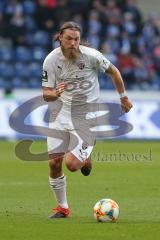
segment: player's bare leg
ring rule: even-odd
[[[90,157],[85,160],[82,162],[77,158],[76,157],[72,152],[70,152],[66,154],[65,163],[68,169],[73,172],[78,170],[81,169],[81,171],[84,176],[88,176],[90,173],[92,168],[91,159]]]
[[[56,153],[54,154],[49,154],[49,159],[50,173],[50,177],[53,178],[57,178],[61,176],[62,176],[63,172],[62,174],[62,166],[63,158],[64,154],[62,153]]]
[[[49,158],[50,174],[49,179],[50,185],[53,191],[58,204],[58,205],[54,210],[53,208],[54,212],[51,216],[48,217],[53,218],[64,218],[69,216],[70,212],[67,201],[66,190],[66,178],[63,173],[62,170],[62,165],[64,153],[58,153],[56,154],[49,154]]]

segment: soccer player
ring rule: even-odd
[[[92,166],[90,157],[95,141],[95,137],[91,133],[84,131],[83,125],[81,119],[82,112],[85,107],[85,102],[90,103],[98,102],[99,94],[98,69],[110,75],[118,93],[119,93],[122,110],[127,113],[132,108],[132,104],[126,94],[124,84],[119,70],[97,50],[90,47],[85,46],[81,44],[81,30],[78,24],[74,22],[66,22],[61,26],[58,39],[60,46],[49,53],[45,59],[43,65],[43,96],[44,100],[51,103],[54,109],[51,115],[52,120],[49,124],[50,129],[53,129],[53,136],[49,136],[47,139],[49,158],[50,173],[49,180],[51,188],[52,188],[58,205],[54,210],[50,218],[64,218],[70,216],[70,211],[67,200],[66,191],[66,178],[62,171],[62,162],[65,155],[65,163],[68,169],[73,172],[81,169],[82,174],[85,176],[89,176]],[[79,124],[75,126],[74,122],[79,120]],[[75,115],[73,109],[77,110]]]

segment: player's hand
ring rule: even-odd
[[[62,82],[62,83],[57,84],[56,89],[56,96],[59,97],[64,91],[67,87],[67,83],[66,82]]]
[[[129,97],[125,96],[120,98],[122,111],[127,113],[127,112],[131,111],[130,110],[133,106],[131,102],[128,98]]]

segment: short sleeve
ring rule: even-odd
[[[49,87],[54,88],[55,86],[56,79],[55,74],[54,68],[52,63],[51,65],[51,63],[50,59],[45,58],[47,59],[44,60],[43,67],[42,82],[42,86],[45,87]]]
[[[103,54],[98,51],[95,52],[97,52],[96,55],[96,66],[100,71],[105,72],[107,69],[108,71],[109,65],[110,67],[110,62]]]

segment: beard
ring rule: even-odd
[[[80,51],[78,50],[80,49],[72,49],[74,48],[70,49],[65,49],[62,45],[61,47],[62,51],[65,57],[70,60],[75,60],[79,58]]]

